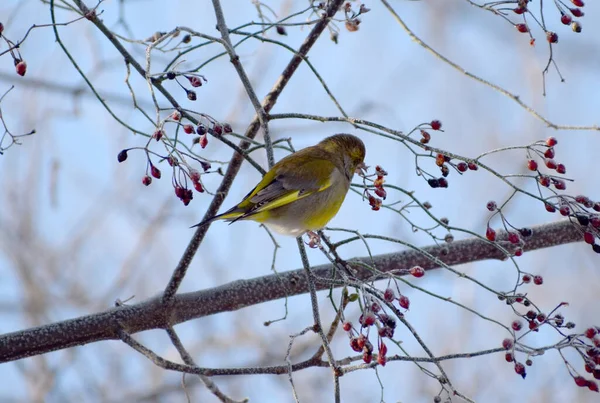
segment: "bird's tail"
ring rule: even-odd
[[[204,220],[197,224],[190,227],[191,228],[202,227],[211,223],[216,220],[223,219],[232,222],[236,221],[244,216],[244,211],[235,206],[229,210],[223,213],[209,218]]]

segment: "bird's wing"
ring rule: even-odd
[[[336,168],[329,158],[322,158],[313,154],[296,153],[289,156],[280,161],[244,199],[236,208],[239,217],[230,217],[235,220],[242,219],[258,213],[268,211],[285,205],[314,193],[324,190],[331,186],[331,177]]]

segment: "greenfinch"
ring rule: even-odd
[[[202,226],[220,218],[231,223],[240,220],[253,220],[264,224],[275,231],[285,235],[297,236],[321,229],[336,215],[342,204],[349,189],[353,175],[359,169],[364,169],[365,145],[358,137],[348,134],[336,134],[323,140],[317,144],[298,151],[285,157],[278,162],[267,172],[259,183],[245,196],[241,202],[225,212],[194,225],[193,227]]]

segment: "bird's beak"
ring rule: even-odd
[[[361,162],[357,167],[355,171],[355,173],[356,173],[360,175],[364,175],[365,171],[369,168],[368,167],[364,162]]]

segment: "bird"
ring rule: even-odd
[[[265,174],[260,182],[236,205],[223,213],[209,218],[191,227],[191,228],[204,226],[216,220],[227,220],[230,224],[242,220],[252,220],[263,224],[278,233],[297,237],[307,233],[311,236],[324,227],[338,212],[347,194],[354,174],[366,168],[364,161],[366,150],[363,141],[356,136],[349,134],[336,134],[322,140],[317,144],[288,155],[279,161]]]

